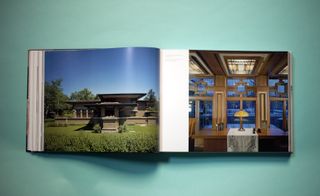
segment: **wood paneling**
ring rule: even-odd
[[[224,61],[227,59],[221,59],[219,58],[219,54],[223,53],[224,54],[232,54],[233,57],[237,57],[238,59],[237,55],[242,58],[244,58],[247,53],[249,56],[246,58],[252,58],[254,57],[249,54],[255,54],[259,55],[262,54],[266,54],[270,56],[265,60],[267,62],[262,62],[262,58],[258,56],[254,58],[258,58],[257,65],[259,66],[255,66],[254,75],[275,75],[279,73],[288,63],[288,53],[286,52],[260,52],[254,51],[250,52],[242,51],[215,51],[197,50],[193,50],[190,52],[196,52],[198,55],[213,73],[215,75],[227,75],[226,70],[224,70],[222,61]]]
[[[217,52],[213,51],[197,51],[197,53],[207,65],[211,71],[212,71],[214,75],[224,75],[226,74],[223,69],[221,64],[220,63],[218,59]]]
[[[278,53],[272,53],[271,56],[268,61],[261,70],[260,74],[265,75],[274,75],[278,73],[288,64],[287,60],[288,56],[288,53],[280,52]]]

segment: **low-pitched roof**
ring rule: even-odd
[[[98,103],[102,101],[98,100],[68,100],[70,101],[66,101],[66,103],[71,103],[69,104],[78,103],[88,104],[91,103]]]
[[[135,103],[127,103],[111,102],[102,102],[100,103],[95,103],[83,104],[86,106],[134,106],[137,104]]]
[[[128,98],[139,99],[146,95],[146,93],[118,93],[116,94],[97,94],[97,95],[100,99],[113,98]]]

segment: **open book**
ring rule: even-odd
[[[129,47],[125,48],[58,50],[29,50],[27,110],[27,151],[43,152],[292,152],[292,78],[289,52],[251,51],[218,51],[196,50],[179,50],[138,47]]]

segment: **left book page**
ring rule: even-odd
[[[29,50],[28,86],[27,135],[27,151],[64,152],[159,152],[159,95],[160,50],[155,48],[132,47],[132,48],[90,49],[68,50]]]

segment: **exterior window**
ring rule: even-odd
[[[249,117],[243,118],[243,127],[246,128],[255,128],[256,118],[256,102],[254,101],[243,101],[243,108],[247,113],[248,111]]]
[[[240,95],[234,91],[230,90],[228,91],[227,92],[227,96],[230,97],[240,97]]]
[[[227,81],[227,86],[235,86],[236,84],[237,83],[241,80],[238,79],[228,78]]]
[[[244,93],[246,90],[245,85],[242,84],[237,86],[237,91],[241,93]]]
[[[235,112],[237,112],[240,108],[240,101],[227,101],[227,128],[238,128],[240,127],[240,123],[238,118],[234,117]]]
[[[286,117],[288,120],[288,100],[286,100]]]
[[[227,84],[228,88],[227,95],[229,97],[240,97],[241,94],[243,98],[244,97],[255,97],[256,95],[255,90],[252,88],[255,87],[255,79],[247,78],[243,79],[233,78],[228,78],[227,80]]]
[[[236,117],[234,117],[235,112],[239,111],[241,107],[240,106],[241,102],[239,101],[227,101],[227,127],[230,128],[239,128],[240,126],[240,119]],[[249,113],[249,117],[243,118],[242,120],[244,129],[245,128],[254,128],[255,126],[256,116],[256,102],[254,101],[243,101],[242,104],[242,109]]]
[[[214,92],[213,90],[214,82],[213,78],[204,78],[206,77],[200,78],[196,77],[192,77],[189,81],[189,96],[213,96]]]
[[[279,129],[285,131],[287,131],[287,124],[288,112],[287,101],[271,101],[270,104],[270,128],[274,130]],[[286,103],[286,107],[284,112],[284,110],[284,103]]]
[[[268,84],[269,82],[269,96],[272,97],[280,97],[287,98],[288,96],[288,92],[287,94],[288,88],[288,80],[286,79],[269,79]]]
[[[195,118],[195,101],[193,100],[189,100],[189,118]]]
[[[246,90],[248,91],[244,94],[242,95],[245,97],[255,97],[256,95],[254,90]]]
[[[227,81],[227,86],[236,86],[236,84],[240,82],[240,79],[234,78],[228,78]],[[242,79],[243,82],[247,83],[247,85],[252,87],[255,86],[255,81],[254,79],[246,78],[247,79]]]
[[[269,79],[268,83],[269,85],[270,107],[270,129],[275,131],[278,130],[287,131],[288,129],[288,80],[286,79]]]
[[[204,101],[200,100],[199,116],[200,118],[200,129],[208,128],[212,128],[212,116],[213,106],[212,101]]]

